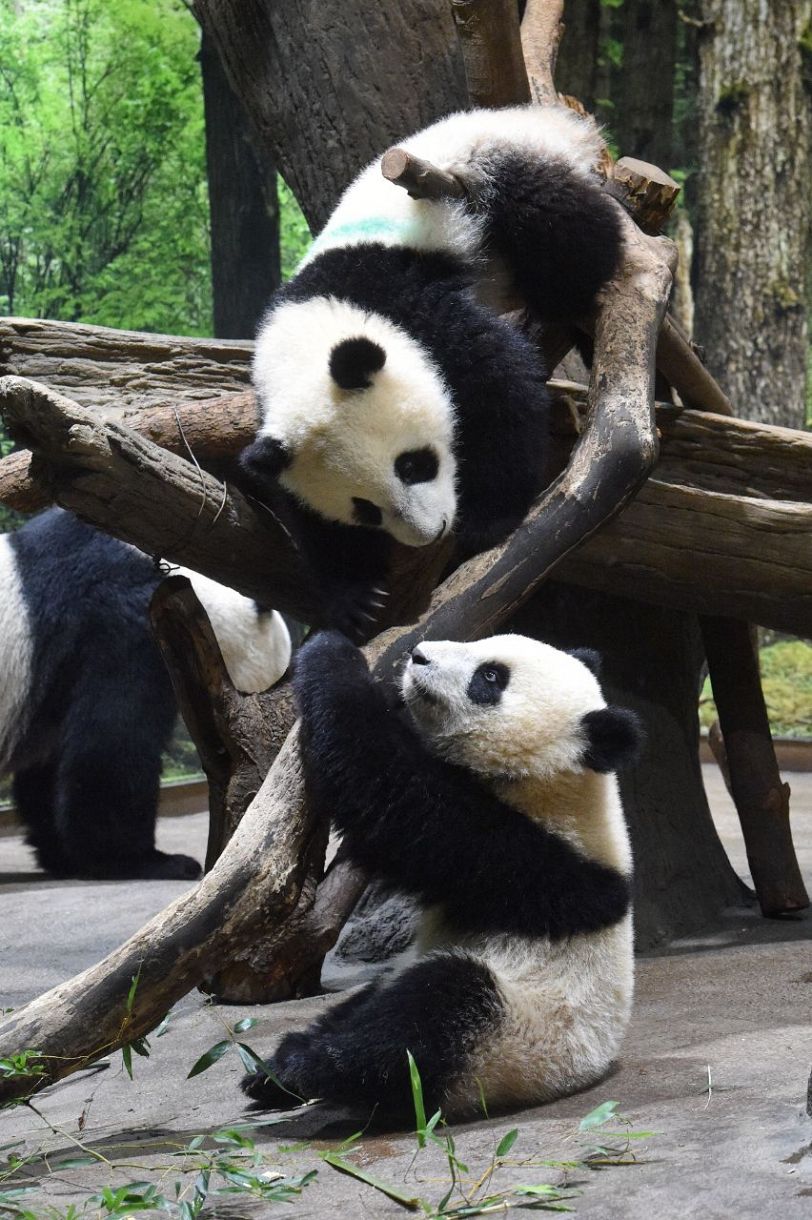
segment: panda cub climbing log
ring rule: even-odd
[[[326,621],[358,637],[368,635],[380,602],[373,590],[385,580],[389,538],[420,548],[454,530],[460,558],[497,544],[517,526],[547,481],[547,378],[536,347],[497,314],[506,284],[512,285],[540,318],[570,320],[585,314],[618,265],[621,242],[616,206],[600,189],[595,171],[603,145],[595,123],[562,107],[526,107],[456,114],[403,142],[403,148],[466,180],[469,199],[417,199],[383,179],[377,159],[349,187],[294,278],[275,296],[257,337],[253,374],[262,415],[257,440],[241,455],[244,474],[254,493],[277,509],[309,560],[324,600]]]
[[[162,753],[170,737],[177,711],[169,677],[149,628],[148,606],[162,575],[149,556],[90,527],[61,509],[43,513],[12,534],[0,536],[0,773],[13,772],[13,797],[41,867],[57,876],[187,878],[199,875],[199,864],[189,856],[155,850],[154,836]],[[200,575],[185,570],[208,614],[231,677],[239,690],[263,690],[279,679],[289,664],[291,637],[276,611],[260,611],[249,599]]]
[[[362,1103],[397,1115],[410,1107],[406,1050],[415,1056],[430,1103],[456,1119],[477,1113],[482,1095],[489,1107],[535,1104],[589,1086],[608,1070],[628,1021],[633,987],[630,848],[614,770],[633,756],[640,740],[636,717],[625,709],[607,706],[594,672],[595,654],[568,654],[524,637],[509,635],[468,643],[424,643],[412,653],[401,682],[407,713],[402,715],[372,679],[361,653],[338,633],[317,635],[298,655],[294,677],[308,796],[333,820],[350,855],[371,874],[417,896],[423,909],[417,961],[337,1004],[302,1033],[288,1033],[268,1062],[268,1070],[245,1077],[244,1092],[269,1107],[284,1108],[303,1098]]]

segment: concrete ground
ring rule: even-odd
[[[599,1172],[577,1167],[568,1176],[580,1196],[570,1203],[579,1216],[668,1220],[683,1218],[779,1217],[783,1220],[812,1216],[812,1119],[806,1114],[806,1091],[812,1058],[812,920],[765,921],[746,910],[732,912],[722,928],[639,961],[635,1009],[618,1068],[610,1078],[586,1093],[535,1110],[454,1128],[457,1150],[474,1180],[486,1170],[498,1138],[515,1126],[521,1134],[493,1184],[559,1182],[563,1172],[542,1161],[579,1159],[590,1144],[578,1131],[579,1118],[607,1099],[615,1099],[635,1128],[657,1133],[633,1144],[640,1163]],[[4,1157],[46,1151],[49,1162],[32,1162],[15,1176],[37,1188],[14,1202],[34,1217],[64,1216],[67,1207],[103,1187],[151,1179],[173,1198],[176,1180],[191,1200],[193,1154],[173,1155],[198,1134],[267,1117],[246,1111],[236,1085],[242,1069],[233,1051],[192,1081],[185,1078],[193,1062],[240,1018],[256,1015],[259,1024],[240,1037],[263,1052],[287,1029],[300,1025],[330,1002],[322,998],[255,1010],[208,1005],[195,993],[176,1008],[165,1035],[153,1040],[150,1058],[134,1057],[134,1082],[128,1081],[117,1053],[105,1068],[80,1074],[40,1094],[35,1102],[44,1119],[24,1108],[4,1114],[0,1145],[23,1141],[16,1149],[0,1148],[0,1193]],[[184,889],[183,883],[95,883],[47,881],[36,873],[19,838],[0,838],[0,1005],[16,1007],[101,957]],[[317,1167],[318,1175],[289,1210],[291,1215],[311,1218],[396,1216],[403,1209],[385,1195],[329,1167],[319,1156],[362,1123],[315,1106],[252,1132],[264,1166],[295,1176]],[[413,1166],[414,1136],[365,1134],[352,1160],[364,1170],[403,1192],[437,1203],[449,1182],[438,1150],[422,1152]],[[812,888],[812,775],[792,774],[795,837],[808,885]],[[714,767],[704,768],[715,819],[735,866],[748,876],[736,819]],[[160,821],[160,847],[202,854],[207,820],[201,815]],[[234,1219],[271,1214],[271,1205],[240,1194],[212,1197],[202,1215]],[[78,1140],[98,1158],[92,1166],[70,1167]],[[111,1213],[87,1204],[87,1216]]]

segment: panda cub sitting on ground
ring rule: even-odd
[[[420,548],[454,531],[459,559],[497,544],[516,528],[547,481],[547,373],[536,346],[498,315],[505,283],[543,319],[571,321],[586,314],[617,267],[622,243],[616,205],[601,189],[595,172],[604,146],[595,123],[563,107],[529,106],[455,114],[402,142],[404,148],[465,180],[468,199],[415,199],[383,178],[376,160],[351,184],[293,279],[275,297],[259,331],[252,371],[262,415],[257,439],[241,456],[249,487],[284,519],[312,568],[324,602],[326,622],[357,637],[368,636],[379,602],[372,589],[385,581],[390,539]]]
[[[422,643],[406,665],[401,687],[408,714],[393,705],[370,675],[362,654],[337,632],[317,635],[298,655],[294,677],[308,796],[343,836],[344,849],[370,874],[417,896],[423,909],[417,962],[335,1005],[304,1032],[288,1033],[262,1070],[243,1079],[245,1093],[268,1107],[283,1108],[312,1097],[379,1108],[385,1114],[402,1115],[411,1106],[406,1050],[415,1057],[430,1104],[452,1118],[471,1116],[481,1108],[537,1104],[591,1085],[607,1072],[628,1022],[633,986],[630,847],[614,770],[634,756],[640,739],[637,720],[630,711],[605,705],[590,653],[570,654],[513,634],[469,643]]]
[[[169,677],[149,624],[149,602],[163,575],[147,555],[95,529],[60,509],[51,509],[13,533],[0,536],[0,773],[13,773],[13,798],[41,868],[58,876],[103,878],[194,878],[201,866],[189,856],[157,851],[154,838],[162,756],[178,713]],[[259,610],[251,600],[198,574],[176,568],[189,577],[208,614],[231,677],[238,690],[263,690],[278,680],[288,667],[291,649],[287,627],[276,611]]]

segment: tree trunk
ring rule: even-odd
[[[677,15],[677,0],[625,0],[619,14],[622,20],[619,32],[622,45],[622,64],[614,74],[612,94],[614,104],[610,125],[620,153],[649,161],[667,170],[672,169],[672,136]]]
[[[788,0],[767,4],[759,0],[702,0],[700,38],[700,171],[698,190],[696,338],[706,348],[708,366],[724,386],[737,409],[765,421],[800,427],[804,417],[807,350],[807,324],[804,283],[812,209],[812,162],[810,158],[810,108],[802,77],[802,37],[808,38],[812,11],[810,0]]]
[[[608,697],[638,712],[645,729],[645,750],[636,766],[621,774],[621,790],[632,837],[635,865],[635,923],[638,948],[647,949],[668,938],[691,933],[715,921],[726,907],[742,903],[747,891],[732,870],[711,819],[703,787],[699,759],[698,695],[703,652],[696,619],[690,615],[550,582],[514,617],[510,628],[565,648],[587,646],[596,648],[603,658],[602,684]]]
[[[556,83],[560,92],[577,98],[590,113],[595,110],[598,97],[599,61],[602,9],[601,0],[566,0],[564,8],[565,33],[560,46],[556,70]]]
[[[397,140],[468,103],[462,61],[449,5],[431,0],[401,0],[396,4],[371,4],[364,0],[307,0],[286,4],[265,0],[194,0],[193,9],[215,47],[251,124],[257,149],[270,156],[298,199],[311,227],[320,229],[339,195],[361,168]]]
[[[206,154],[210,220],[214,334],[221,338],[253,338],[259,320],[273,291],[280,284],[279,211],[276,175],[268,157],[259,162],[250,141],[246,116],[226,77],[215,47],[203,32],[200,54],[205,116]]]

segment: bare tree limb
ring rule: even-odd
[[[789,820],[789,785],[781,782],[760,681],[757,653],[748,625],[728,618],[705,618],[701,626],[729,772],[731,793],[739,815],[754,887],[764,916],[787,914],[808,907],[809,901],[795,854]]]
[[[403,187],[414,198],[435,199],[453,197],[463,197],[466,193],[466,186],[456,177],[397,146],[386,151],[381,160],[381,171],[384,178],[396,185]]]
[[[533,101],[542,104],[554,104],[558,99],[554,78],[559,44],[564,31],[564,0],[527,0],[521,24],[521,44]]]

